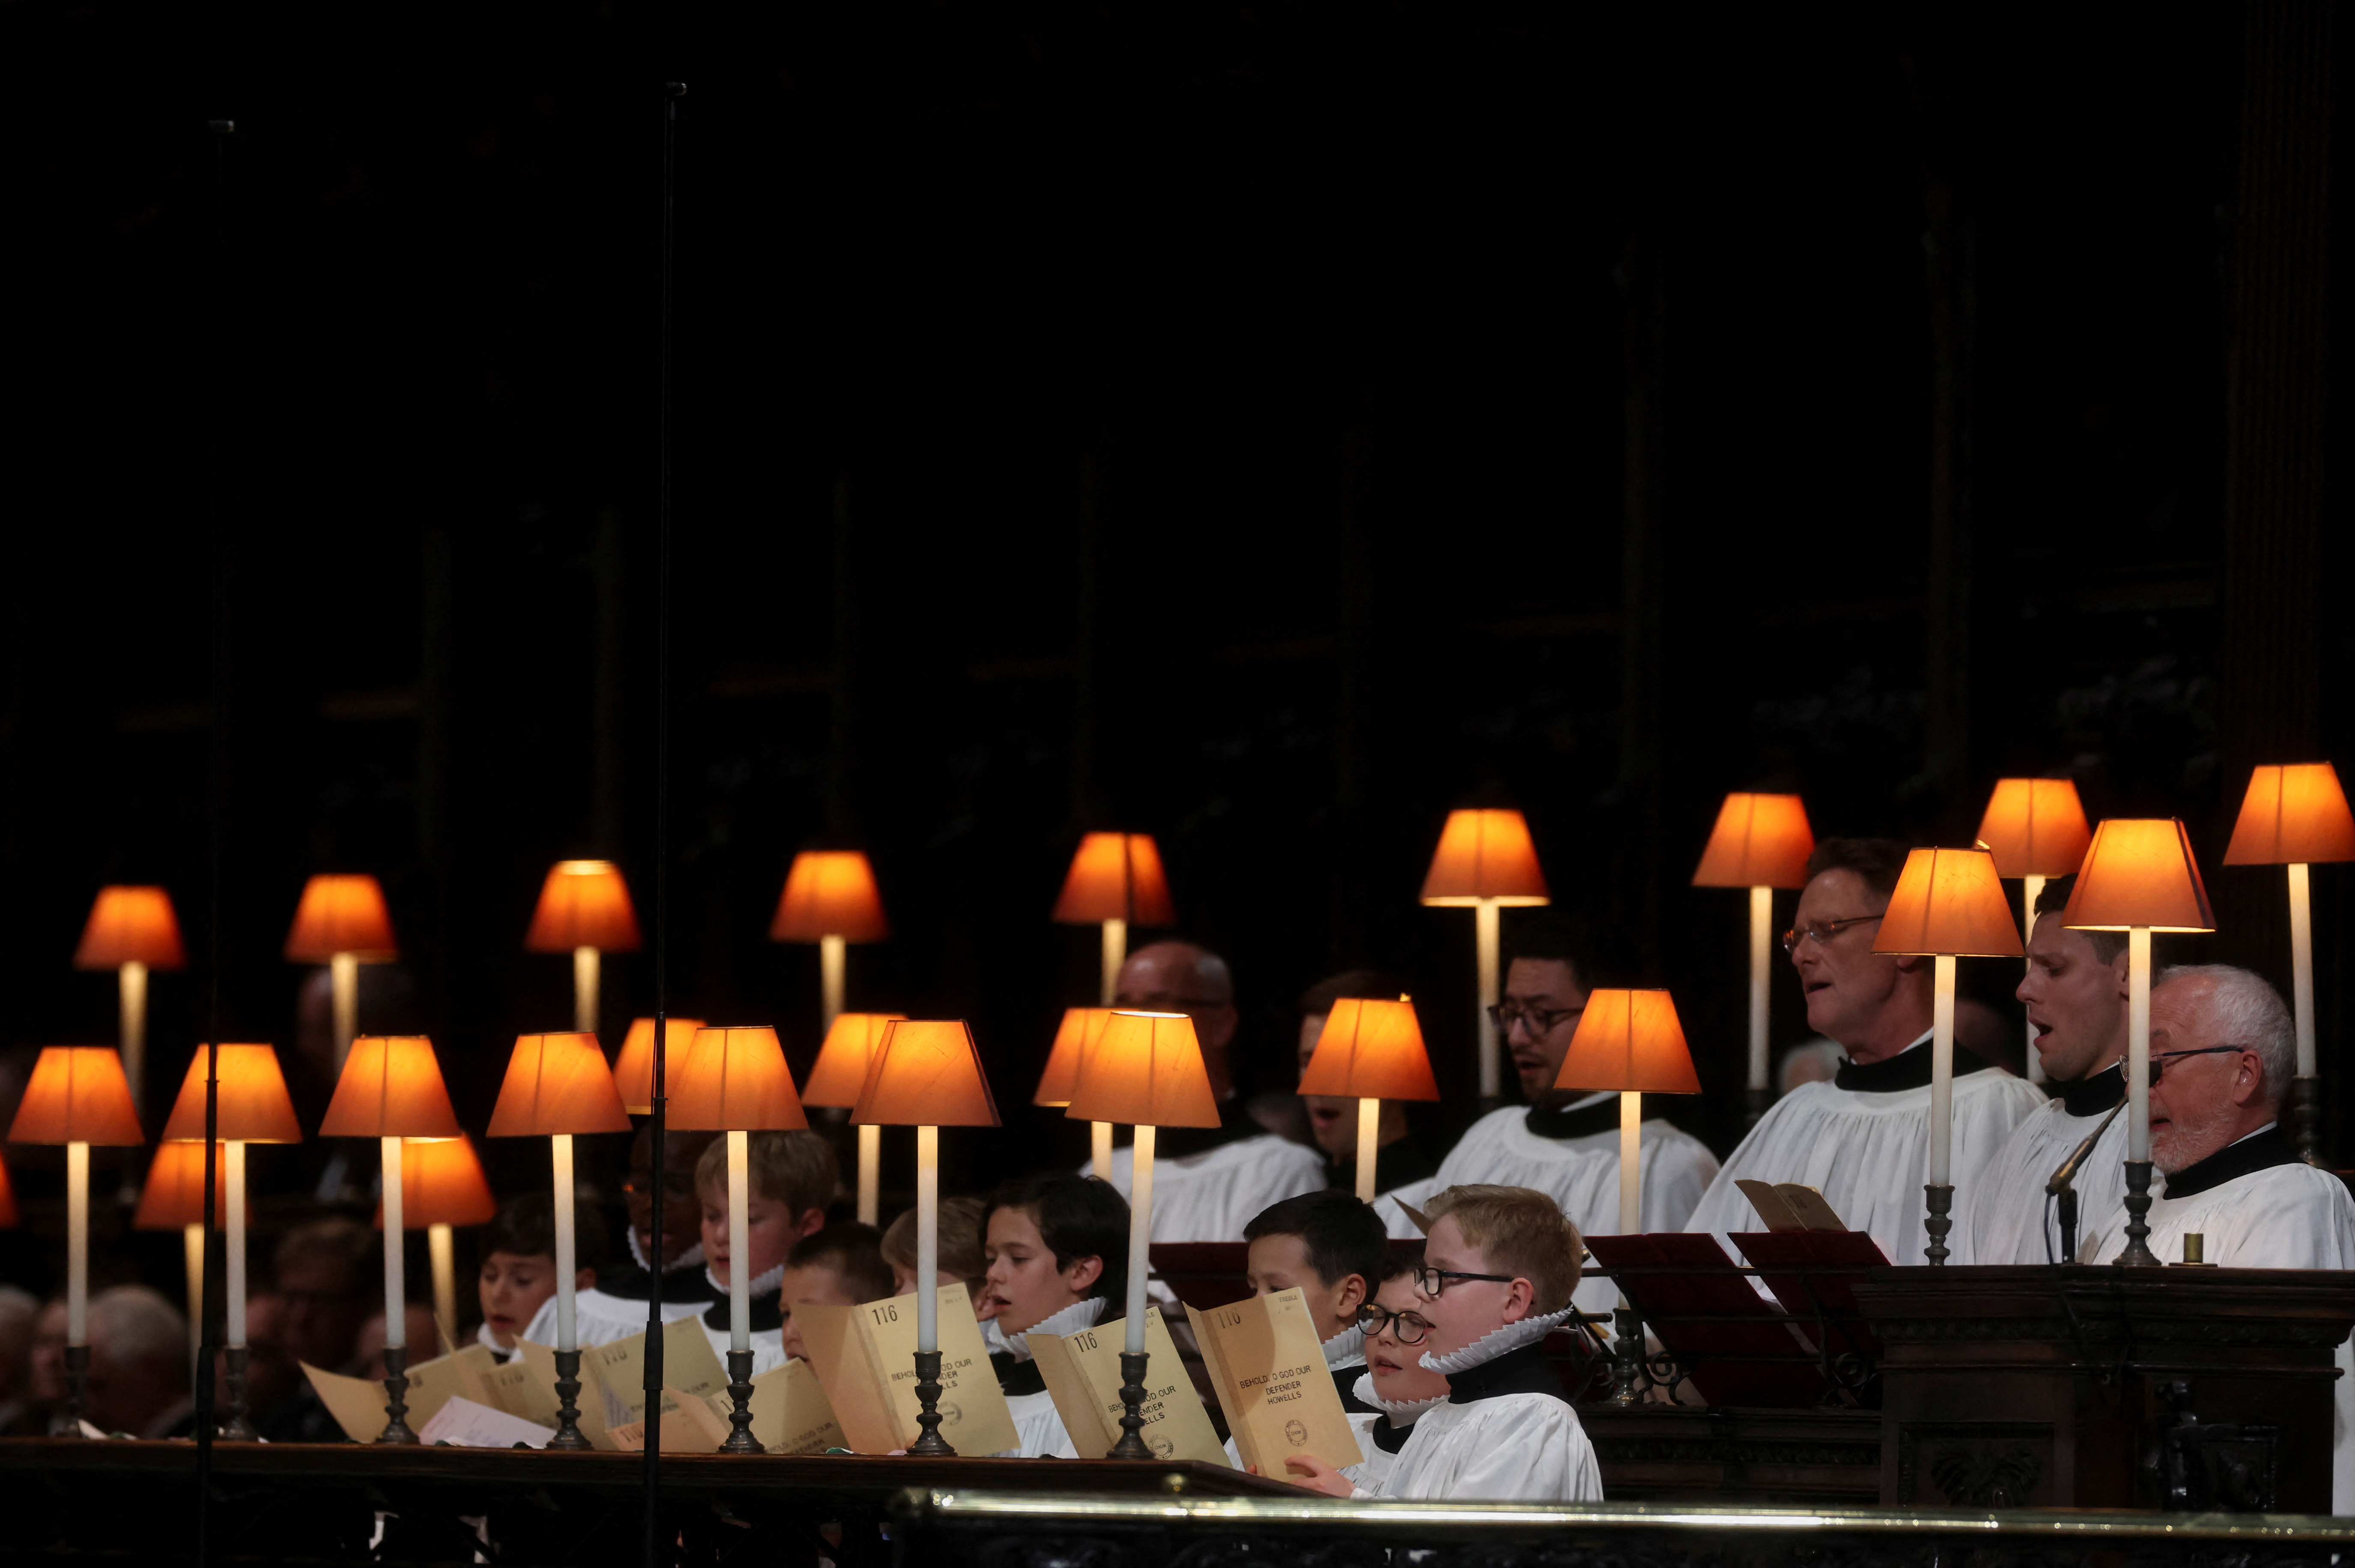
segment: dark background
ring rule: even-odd
[[[1685,883],[1726,789],[1800,790],[1817,831],[1966,842],[1995,777],[2067,772],[2094,815],[2182,815],[2199,844],[2222,929],[2167,947],[2287,974],[2281,873],[2218,863],[2252,762],[2350,758],[2342,584],[2346,416],[2327,394],[2346,338],[2327,308],[2347,203],[2330,186],[2336,52],[2326,6],[1572,8],[1521,5],[186,5],[0,4],[5,684],[0,713],[0,1045],[113,1038],[114,984],[67,962],[98,885],[160,880],[176,897],[198,967],[155,982],[152,1098],[169,1094],[204,1020],[216,907],[223,1034],[293,1044],[300,971],[277,952],[305,875],[346,868],[383,878],[404,949],[400,974],[372,973],[363,1028],[430,1031],[467,1123],[485,1122],[513,1035],[570,1020],[570,963],[519,949],[538,880],[559,856],[612,855],[652,913],[660,82],[688,81],[678,123],[669,842],[674,1009],[778,1026],[798,1067],[816,1046],[816,957],[763,938],[791,853],[825,834],[871,851],[896,932],[850,958],[851,1002],[973,1021],[1008,1127],[945,1139],[953,1188],[1084,1153],[1084,1136],[1025,1104],[1060,1007],[1093,999],[1097,936],[1046,918],[1080,830],[1117,825],[1158,835],[1185,928],[1234,962],[1251,1086],[1288,1086],[1295,993],[1340,966],[1379,962],[1412,981],[1456,1122],[1471,1114],[1472,921],[1413,897],[1447,808],[1505,800],[1528,810],[1558,900],[1608,935],[1622,978],[1673,986],[1708,1093],[1665,1108],[1724,1149],[1739,1129],[1746,901]],[[2344,1150],[2349,872],[2315,876],[2327,1138]],[[645,955],[608,960],[607,1042],[652,1001]],[[542,1154],[491,1150],[504,1192],[540,1180]],[[1805,1035],[1796,991],[1777,977],[1775,1044]],[[1987,961],[1965,983],[2009,1008],[2013,968]],[[52,1150],[10,1152],[36,1195]]]

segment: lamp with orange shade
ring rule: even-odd
[[[623,875],[613,863],[602,860],[569,860],[557,863],[548,874],[524,941],[527,952],[571,952],[574,958],[575,1031],[595,1034],[599,1020],[602,952],[635,951],[640,946],[640,930]]]
[[[1992,853],[1999,876],[2023,880],[2022,943],[2032,942],[2037,904],[2048,878],[2073,873],[2081,862],[2092,835],[2074,782],[2066,779],[2003,779],[1997,781],[1977,834],[1977,841]],[[2034,1023],[2028,1023],[2026,1060],[2030,1082],[2045,1081]]]
[[[375,1138],[381,1151],[385,1253],[386,1383],[388,1423],[378,1443],[412,1445],[419,1440],[405,1421],[408,1357],[405,1340],[404,1139],[457,1139],[459,1128],[430,1039],[421,1036],[361,1036],[355,1040],[319,1131],[322,1137]]]
[[[851,1116],[855,1126],[908,1125],[917,1128],[917,1258],[918,1340],[914,1356],[921,1435],[907,1447],[911,1455],[954,1455],[954,1448],[939,1435],[940,1357],[937,1323],[938,1235],[938,1131],[943,1126],[997,1126],[999,1118],[969,1029],[963,1021],[894,1021],[887,1026]]]
[[[1642,1234],[1641,1122],[1643,1093],[1699,1093],[1700,1086],[1670,993],[1665,990],[1600,990],[1591,992],[1556,1078],[1557,1089],[1619,1091],[1621,1114],[1619,1214],[1622,1234]],[[1623,1291],[1618,1304],[1614,1404],[1635,1404],[1643,1399],[1642,1328]]]
[[[2127,1242],[2117,1262],[2134,1266],[2158,1265],[2147,1245],[2151,1167],[2148,1110],[2151,939],[2153,931],[2211,932],[2215,923],[2188,834],[2179,821],[2169,819],[2111,819],[2098,824],[2062,916],[2069,928],[2123,930],[2128,936],[2128,1010],[2129,1030],[2126,1181]]]
[[[485,1224],[496,1215],[497,1205],[470,1138],[462,1132],[457,1138],[402,1139],[401,1180],[402,1229],[426,1233],[434,1309],[444,1332],[453,1331],[457,1318],[453,1227]],[[379,1201],[372,1223],[379,1231],[385,1229],[383,1203]]]
[[[613,1075],[626,1111],[634,1116],[651,1115],[654,1097],[653,1066],[654,1019],[642,1017],[633,1020],[613,1067]],[[665,1030],[666,1084],[676,1084],[677,1072],[691,1049],[694,1033],[706,1025],[704,1020],[667,1016]]]
[[[1746,1118],[1753,1126],[1772,1098],[1768,1084],[1769,986],[1774,891],[1804,888],[1815,841],[1800,796],[1735,791],[1727,795],[1690,884],[1695,886],[1749,888],[1751,902],[1749,1023]]]
[[[1476,1025],[1479,1094],[1484,1102],[1494,1102],[1500,1093],[1499,1039],[1493,1012],[1500,1001],[1500,908],[1549,905],[1550,895],[1523,813],[1510,809],[1463,809],[1449,812],[1419,897],[1428,906],[1469,907],[1475,909],[1478,1014]]]
[[[1933,1080],[1927,1160],[1927,1262],[1942,1266],[1949,1255],[1944,1239],[1951,1228],[1951,1159],[1954,1021],[1956,966],[1958,956],[2020,956],[2024,951],[1992,854],[1984,849],[1913,849],[1884,913],[1871,950],[1879,955],[1934,956]]]
[[[905,1018],[898,1013],[839,1013],[831,1022],[801,1097],[803,1106],[847,1110],[855,1106],[864,1086],[870,1062],[890,1023]],[[879,1126],[868,1125],[858,1127],[857,1216],[860,1224],[877,1224],[879,1209]]]
[[[155,885],[108,885],[99,891],[74,955],[74,968],[86,970],[114,969],[118,973],[121,1051],[135,1109],[143,1103],[147,980],[150,970],[184,969],[186,958],[177,920],[167,890]]]
[[[1044,1107],[1061,1108],[1069,1105],[1084,1053],[1094,1048],[1114,1009],[1107,1007],[1065,1009],[1032,1103]],[[1107,1179],[1112,1167],[1114,1126],[1106,1121],[1091,1122],[1092,1171]]]
[[[2286,868],[2289,896],[2296,1075],[2292,1083],[2291,1111],[2297,1146],[2307,1161],[2316,1163],[2319,1107],[2313,998],[2312,928],[2308,868],[2310,863],[2355,861],[2355,820],[2332,763],[2257,766],[2223,858],[2225,864],[2282,864]]]
[[[556,1387],[559,1401],[558,1427],[546,1446],[560,1449],[587,1449],[592,1446],[578,1428],[579,1361],[575,1298],[577,1262],[572,1139],[575,1135],[630,1131],[630,1123],[602,1048],[592,1033],[527,1034],[518,1038],[485,1134],[490,1137],[548,1137],[551,1147],[557,1309]]]
[[[68,1215],[68,1327],[66,1361],[69,1377],[68,1431],[77,1433],[89,1359],[87,1330],[89,1156],[91,1146],[137,1147],[145,1143],[118,1054],[107,1046],[43,1046],[36,1062],[8,1134],[8,1141],[66,1146]]]
[[[336,1064],[340,1073],[357,1032],[357,965],[395,961],[398,948],[384,896],[376,876],[362,874],[314,874],[306,883],[282,951],[288,961],[327,965],[331,975]]]
[[[1124,1338],[1121,1361],[1124,1435],[1107,1457],[1150,1458],[1140,1435],[1147,1366],[1145,1282],[1148,1274],[1156,1129],[1160,1127],[1216,1127],[1220,1119],[1193,1023],[1188,1015],[1117,1011],[1107,1022],[1094,1050],[1083,1054],[1066,1116],[1071,1118],[1130,1123],[1134,1128],[1131,1224]]]
[[[1356,1193],[1362,1202],[1375,1201],[1375,1175],[1382,1105],[1385,1100],[1436,1101],[1441,1098],[1412,1001],[1402,994],[1397,1001],[1342,997],[1334,1002],[1295,1092],[1359,1099],[1359,1118],[1356,1159]]]
[[[772,941],[818,944],[821,962],[822,1028],[830,1032],[844,1008],[847,944],[881,941],[890,935],[876,879],[867,854],[856,850],[807,850],[797,853],[789,870],[769,934]]]
[[[248,1143],[294,1143],[303,1137],[276,1054],[268,1044],[222,1044],[209,1050],[197,1046],[161,1134],[156,1169],[163,1169],[165,1150],[191,1150],[198,1170],[188,1190],[199,1192],[207,1127],[208,1057],[213,1058],[214,1131],[218,1141],[227,1272],[225,1287],[229,1413],[221,1436],[249,1441],[256,1435],[245,1418],[245,1376],[248,1353],[245,1150]],[[202,1260],[201,1207],[188,1224],[199,1226],[189,1245],[200,1283]]]
[[[1119,970],[1125,959],[1128,926],[1166,927],[1176,924],[1174,908],[1156,842],[1150,834],[1094,831],[1084,835],[1071,863],[1051,917],[1057,924],[1101,924],[1103,938],[1101,1003],[1109,1007],[1115,998]]]
[[[667,1124],[678,1129],[717,1131],[726,1134],[730,1348],[728,1357],[732,1429],[719,1452],[761,1454],[763,1446],[751,1436],[749,1241],[749,1133],[753,1130],[794,1130],[808,1126],[774,1029],[763,1025],[699,1029],[677,1082],[669,1086]],[[650,1422],[648,1446],[658,1440]]]
[[[205,1240],[207,1226],[204,1193],[206,1151],[201,1141],[158,1143],[131,1222],[134,1230],[182,1231],[187,1287],[189,1345],[192,1365],[201,1353],[205,1304]],[[227,1208],[225,1146],[216,1145],[214,1166],[214,1205],[217,1215]]]

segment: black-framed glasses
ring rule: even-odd
[[[1793,954],[1803,941],[1812,938],[1820,946],[1826,946],[1845,928],[1852,926],[1879,921],[1884,918],[1883,914],[1860,916],[1846,917],[1788,929],[1782,935],[1781,943],[1785,954]]]
[[[1533,1036],[1544,1036],[1565,1021],[1579,1018],[1584,1011],[1584,1007],[1559,1010],[1540,1009],[1508,1001],[1489,1006],[1487,1011],[1500,1034],[1508,1033],[1516,1022],[1525,1023]]]
[[[1359,1308],[1356,1320],[1369,1340],[1387,1334],[1402,1345],[1415,1345],[1423,1342],[1433,1327],[1427,1319],[1411,1311],[1395,1311],[1369,1302]]]
[[[2211,1047],[2189,1049],[2153,1054],[2149,1059],[2149,1082],[2155,1085],[2160,1081],[2165,1072],[2164,1063],[2176,1058],[2218,1054],[2239,1054],[2250,1048],[2238,1044],[2226,1044]]]
[[[1445,1270],[1424,1265],[1414,1272],[1414,1281],[1419,1293],[1427,1298],[1436,1298],[1450,1282],[1465,1280],[1511,1283],[1518,1276]]]

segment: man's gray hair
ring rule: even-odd
[[[186,1317],[160,1293],[144,1285],[123,1285],[102,1290],[91,1298],[89,1308],[92,1339],[104,1340],[107,1360],[120,1366],[134,1366],[185,1390],[188,1368],[188,1328]]]
[[[2264,977],[2243,968],[2222,964],[2170,965],[2158,974],[2153,987],[2181,982],[2205,982],[2209,989],[2205,1007],[2217,1044],[2238,1045],[2259,1054],[2263,1065],[2265,1096],[2276,1106],[2286,1098],[2296,1068],[2295,1024],[2292,1014],[2276,990]]]

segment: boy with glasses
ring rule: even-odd
[[[1457,1185],[1492,1185],[1541,1191],[1582,1234],[1617,1234],[1619,1225],[1619,1096],[1614,1092],[1590,1094],[1553,1086],[1585,1005],[1593,969],[1575,927],[1558,916],[1543,916],[1516,927],[1510,935],[1504,999],[1495,1012],[1500,1035],[1509,1049],[1526,1103],[1495,1110],[1468,1128],[1429,1181],[1404,1187],[1378,1202],[1391,1235],[1409,1238],[1422,1234],[1399,1207],[1401,1202],[1421,1207],[1428,1194]],[[1717,1160],[1698,1139],[1656,1118],[1641,1127],[1642,1228],[1647,1233],[1680,1231],[1717,1172]],[[1581,1286],[1578,1305],[1591,1312],[1609,1312],[1617,1303],[1615,1287],[1600,1276]]]
[[[1421,1263],[1395,1257],[1385,1259],[1384,1273],[1372,1299],[1359,1309],[1366,1370],[1354,1384],[1353,1394],[1368,1412],[1349,1415],[1366,1458],[1340,1472],[1358,1488],[1376,1496],[1384,1495],[1389,1474],[1420,1416],[1447,1401],[1452,1392],[1446,1376],[1421,1366],[1432,1325],[1421,1313],[1422,1298],[1416,1284]]]
[[[1729,1233],[1756,1230],[1760,1223],[1738,1181],[1793,1182],[1816,1188],[1851,1230],[1869,1233],[1893,1264],[1921,1264],[1926,1248],[1923,1190],[1932,1093],[1933,959],[1873,953],[1871,945],[1909,852],[1891,840],[1833,838],[1817,844],[1785,946],[1806,998],[1809,1027],[1840,1045],[1848,1057],[1830,1083],[1805,1084],[1772,1105],[1725,1162],[1686,1228],[1714,1233],[1732,1255]],[[1960,1202],[1967,1204],[2016,1126],[2046,1101],[2042,1089],[1958,1052],[1952,1086],[1952,1179]]]
[[[1448,1398],[1419,1414],[1382,1481],[1381,1497],[1401,1500],[1599,1501],[1603,1492],[1593,1450],[1540,1345],[1548,1332],[1570,1320],[1582,1248],[1580,1235],[1547,1195],[1523,1189],[1476,1184],[1447,1189],[1431,1200],[1424,1265],[1415,1277],[1417,1322],[1392,1323],[1390,1332],[1422,1330],[1423,1351],[1416,1364],[1449,1379]],[[1316,1459],[1295,1457],[1285,1463],[1305,1486],[1337,1496],[1374,1496]]]

